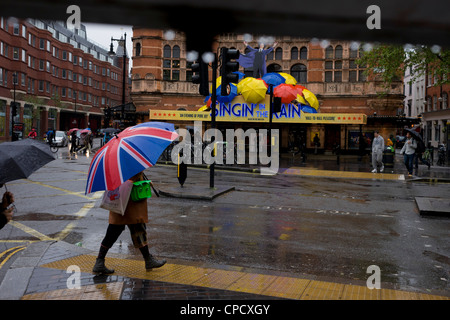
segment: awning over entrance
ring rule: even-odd
[[[281,111],[273,116],[272,123],[302,123],[331,124],[367,124],[367,116],[364,114],[342,113],[306,113],[301,110],[301,105],[289,104],[282,104]],[[268,95],[262,103],[247,103],[241,96],[237,96],[231,103],[223,103],[216,105],[216,121],[221,122],[248,122],[269,123],[270,99]],[[149,110],[149,116],[150,120],[185,121],[211,121],[211,111],[190,111],[168,110]]]

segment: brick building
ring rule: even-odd
[[[436,85],[436,79],[431,75],[426,76],[426,99],[424,105],[422,116],[422,123],[423,133],[425,141],[430,142],[433,147],[438,147],[438,145],[442,143],[446,145],[449,151],[450,147],[450,136],[449,132],[450,128],[450,111],[449,102],[450,84]]]
[[[288,73],[295,77],[299,83],[314,93],[320,102],[320,113],[355,113],[367,115],[367,124],[362,127],[361,125],[287,124],[281,126],[281,148],[287,148],[290,131],[301,135],[308,141],[312,141],[312,133],[320,133],[321,145],[324,150],[331,150],[337,142],[346,150],[359,148],[353,142],[361,130],[371,136],[375,129],[381,130],[382,135],[386,138],[397,133],[404,124],[399,121],[399,109],[403,109],[403,85],[402,81],[394,82],[387,90],[387,94],[381,95],[386,89],[381,81],[366,78],[363,67],[357,65],[356,60],[363,51],[349,41],[330,41],[325,45],[311,39],[288,37],[276,37],[278,44],[274,51],[267,57],[267,71]],[[176,33],[174,39],[166,40],[161,30],[152,30],[134,27],[133,32],[133,61],[131,97],[138,111],[144,113],[151,109],[182,110],[195,111],[204,105],[204,97],[198,95],[198,85],[192,84],[190,64],[186,59],[185,39],[183,33]],[[243,35],[233,34],[224,34],[217,37],[213,51],[221,47],[235,48],[244,53]],[[229,128],[241,127],[264,128],[265,124],[251,123],[228,123],[221,126]],[[251,76],[253,70],[240,67],[240,71]],[[254,47],[257,46],[256,37],[248,44]],[[179,126],[190,126],[187,122],[178,122]]]
[[[89,127],[93,130],[101,128],[105,107],[113,107],[122,103],[122,94],[123,54],[110,57],[107,50],[89,40],[84,25],[79,29],[70,30],[64,26],[64,22],[44,21],[32,19],[20,20],[12,18],[0,18],[0,141],[10,140],[12,120],[15,124],[15,130],[25,137],[34,126],[41,138],[49,128],[65,131],[74,127],[84,128]],[[15,100],[18,106],[17,116],[12,119],[10,105]],[[129,90],[127,85],[126,97]]]

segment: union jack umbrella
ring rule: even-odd
[[[90,165],[85,194],[103,190],[114,190],[134,175],[152,166],[154,166],[160,156],[170,143],[178,137],[173,124],[161,122],[146,122],[126,129],[113,138],[100,149],[96,153]]]

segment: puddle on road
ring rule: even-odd
[[[51,221],[70,220],[75,220],[79,218],[79,217],[72,215],[56,215],[48,213],[25,213],[27,214],[23,214],[15,216],[14,215],[14,220],[17,221]]]

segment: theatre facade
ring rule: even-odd
[[[320,152],[331,153],[335,146],[339,145],[343,153],[358,153],[359,134],[364,134],[371,142],[374,130],[379,130],[385,139],[400,134],[405,126],[411,126],[417,119],[403,117],[403,81],[393,82],[387,89],[381,81],[364,76],[364,67],[357,64],[357,60],[363,52],[353,41],[329,41],[326,46],[312,39],[287,37],[276,37],[278,44],[274,51],[267,58],[267,71],[288,73],[296,79],[298,84],[302,85],[315,94],[319,102],[318,113],[304,113],[293,103],[283,104],[280,112],[274,115],[271,123],[269,117],[270,96],[256,104],[247,103],[239,94],[232,102],[216,104],[216,127],[221,130],[232,129],[280,129],[280,152],[287,152],[292,144],[302,142],[310,149],[314,148],[313,139],[317,135],[320,140]],[[138,28],[134,27],[133,32],[133,61],[131,97],[137,112],[148,115],[142,121],[152,120],[173,122],[177,128],[194,129],[194,121],[201,121],[203,132],[211,126],[211,111],[197,111],[205,105],[205,97],[198,95],[198,85],[191,83],[192,75],[190,64],[186,59],[185,34],[176,32],[174,38],[165,39],[163,31]],[[225,34],[217,37],[213,52],[222,47],[235,48],[244,53],[243,35],[233,34]],[[253,70],[240,67],[239,71],[251,76]],[[250,46],[256,47],[258,36],[253,34],[254,41],[249,42]]]

